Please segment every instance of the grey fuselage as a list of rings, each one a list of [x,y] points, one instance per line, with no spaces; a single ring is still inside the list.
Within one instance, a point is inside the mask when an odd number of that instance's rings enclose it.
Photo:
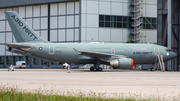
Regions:
[[[33,49],[28,52],[31,53],[33,55],[40,57],[57,61],[70,63],[89,64],[94,64],[97,62],[97,58],[93,57],[90,57],[82,55],[73,49],[84,51],[100,53],[108,54],[121,55],[129,57],[127,58],[132,58],[136,64],[154,64],[156,60],[156,52],[159,52],[159,54],[163,55],[163,58],[165,62],[174,58],[177,56],[175,52],[169,51],[168,53],[167,49],[169,49],[167,47],[151,44],[114,44],[110,43],[105,44],[101,43],[27,43],[33,46]],[[22,46],[22,42],[17,44],[21,44]]]

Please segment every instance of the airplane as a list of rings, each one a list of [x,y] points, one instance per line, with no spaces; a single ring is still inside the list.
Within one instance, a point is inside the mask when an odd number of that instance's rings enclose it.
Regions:
[[[94,66],[90,67],[90,71],[103,71],[99,64],[103,64],[111,66],[114,68],[127,69],[132,69],[134,64],[153,64],[157,61],[156,60],[158,54],[163,56],[163,59],[165,62],[170,60],[176,57],[177,55],[176,53],[166,47],[158,45],[153,44],[149,44],[117,43],[100,43],[96,42],[92,43],[52,43],[42,38],[37,34],[34,31],[16,12],[12,11],[4,11],[5,14],[17,43],[10,43],[4,44],[8,47],[7,51],[24,55],[29,56],[33,56],[37,57],[41,59],[45,59],[50,60],[70,63],[83,64],[94,64]]]

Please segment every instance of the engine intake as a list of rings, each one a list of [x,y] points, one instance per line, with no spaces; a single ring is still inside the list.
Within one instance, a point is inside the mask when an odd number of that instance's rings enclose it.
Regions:
[[[133,67],[134,62],[133,59],[129,58],[125,58],[123,59],[115,60],[110,62],[110,66],[117,68],[124,69],[132,69]]]

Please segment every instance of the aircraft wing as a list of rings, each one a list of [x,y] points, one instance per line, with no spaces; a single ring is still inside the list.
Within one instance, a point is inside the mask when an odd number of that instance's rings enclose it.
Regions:
[[[34,47],[28,44],[24,44],[20,45],[21,44],[16,44],[10,43],[12,44],[5,44],[6,46],[17,49],[27,51],[31,50],[31,49]]]
[[[87,51],[86,51],[79,50],[73,49],[81,55],[88,56],[88,57],[97,58],[101,60],[101,61],[108,62],[119,59],[124,58],[129,58],[127,56],[121,55],[108,54],[104,53],[93,52]]]

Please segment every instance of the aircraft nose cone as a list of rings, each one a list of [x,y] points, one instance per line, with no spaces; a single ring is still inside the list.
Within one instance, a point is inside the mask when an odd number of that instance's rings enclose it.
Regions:
[[[171,55],[171,59],[175,58],[176,56],[177,58],[177,54],[174,52],[173,52],[169,55]]]

